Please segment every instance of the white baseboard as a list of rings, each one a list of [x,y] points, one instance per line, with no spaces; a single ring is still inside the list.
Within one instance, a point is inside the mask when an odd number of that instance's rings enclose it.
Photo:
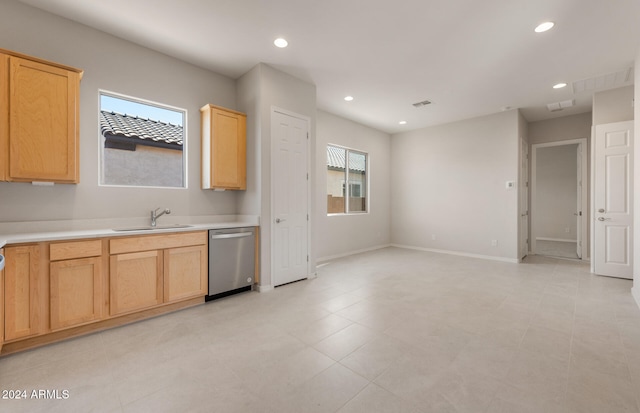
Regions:
[[[271,285],[254,285],[254,290],[256,290],[261,293],[263,292],[267,292],[272,290],[275,288]]]
[[[636,281],[635,279],[633,288],[631,289],[632,295],[634,298],[639,308],[640,306],[640,283],[637,279]]]
[[[357,254],[376,250],[384,248],[391,247],[393,244],[383,244],[385,245],[380,245],[364,249],[356,250],[345,253],[334,255],[317,258],[317,262],[320,263],[348,256]]]
[[[536,241],[551,241],[560,242],[575,243],[578,241],[576,240],[566,239],[552,238],[542,237],[538,237],[537,236]]]
[[[516,258],[508,258],[492,256],[489,256],[478,254],[467,253],[456,251],[435,249],[429,248],[418,247],[406,245],[398,244],[391,244],[391,246],[401,248],[430,252],[461,256],[496,261],[512,263],[518,263],[521,261]]]

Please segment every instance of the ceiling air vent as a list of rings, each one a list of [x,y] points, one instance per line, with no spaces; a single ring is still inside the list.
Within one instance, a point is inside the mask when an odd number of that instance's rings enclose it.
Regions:
[[[572,82],[573,93],[579,93],[620,87],[632,81],[632,76],[633,72],[631,67],[626,69],[590,78]]]
[[[425,101],[418,102],[413,104],[413,106],[417,108],[431,104],[432,102],[428,100],[423,100]]]
[[[558,102],[546,104],[549,111],[554,112],[562,110],[565,108],[571,107],[575,104],[573,99],[569,100]]]

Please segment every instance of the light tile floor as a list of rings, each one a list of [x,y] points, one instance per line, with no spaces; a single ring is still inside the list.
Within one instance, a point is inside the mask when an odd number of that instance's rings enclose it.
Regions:
[[[576,249],[578,243],[574,242],[552,241],[548,240],[536,240],[536,250],[538,255],[564,258],[579,259]]]
[[[267,293],[245,293],[183,311],[0,359],[0,388],[4,390],[58,389],[70,391],[68,400],[0,400],[1,412],[377,412],[640,412],[640,311],[630,295],[631,281],[590,275],[587,264],[532,256],[521,265],[390,248],[339,259],[318,268],[318,278],[284,286]]]

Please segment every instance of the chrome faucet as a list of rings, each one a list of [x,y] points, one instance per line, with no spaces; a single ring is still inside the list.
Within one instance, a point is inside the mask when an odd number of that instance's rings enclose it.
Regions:
[[[161,216],[165,214],[169,214],[171,213],[170,209],[166,209],[163,211],[159,213],[157,212],[162,208],[158,208],[156,209],[151,211],[151,225],[152,227],[156,227],[156,220]]]

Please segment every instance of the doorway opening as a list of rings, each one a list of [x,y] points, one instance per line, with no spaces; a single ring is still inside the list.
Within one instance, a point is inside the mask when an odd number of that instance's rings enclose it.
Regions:
[[[531,246],[533,254],[572,259],[585,259],[587,251],[587,216],[587,168],[586,139],[571,140],[532,145],[531,229]]]

